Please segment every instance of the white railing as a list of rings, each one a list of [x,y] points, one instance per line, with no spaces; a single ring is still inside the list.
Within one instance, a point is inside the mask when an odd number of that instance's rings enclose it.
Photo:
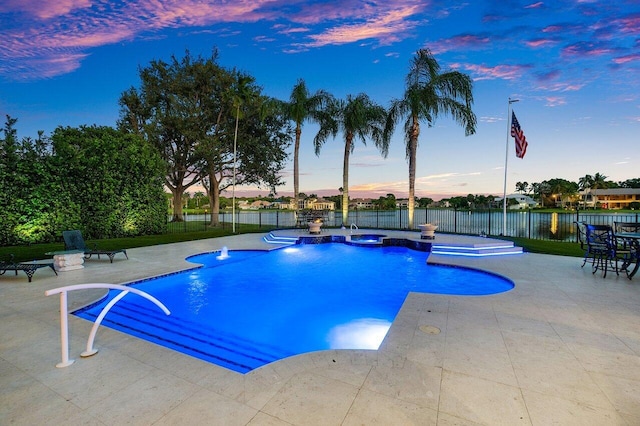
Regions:
[[[55,294],[60,294],[60,313],[61,335],[61,351],[62,361],[55,366],[61,368],[71,365],[74,361],[69,358],[68,323],[68,311],[67,293],[71,291],[85,289],[107,289],[122,290],[119,294],[110,301],[103,309],[96,319],[90,333],[85,351],[81,353],[81,357],[87,357],[93,355],[98,352],[93,346],[98,327],[110,309],[129,292],[136,294],[149,300],[163,310],[166,315],[170,315],[170,312],[165,305],[149,294],[140,290],[127,286],[105,283],[90,283],[67,286],[49,290],[45,292],[46,297]]]

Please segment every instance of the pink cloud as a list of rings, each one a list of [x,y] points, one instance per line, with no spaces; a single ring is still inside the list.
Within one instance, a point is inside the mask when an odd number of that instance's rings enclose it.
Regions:
[[[317,24],[321,22],[325,22],[358,18],[362,19],[367,16],[372,16],[376,13],[371,9],[373,5],[351,0],[337,2],[320,2],[302,5],[299,9],[292,12],[288,17],[291,21],[303,24]]]
[[[284,11],[293,10],[292,14],[285,16],[292,22],[320,22],[345,21],[309,38],[311,42],[294,44],[288,51],[300,51],[312,47],[330,44],[341,44],[377,38],[380,44],[390,44],[406,36],[419,23],[409,20],[412,16],[423,10],[429,2],[417,0],[397,0],[385,2],[350,0],[334,3],[319,2],[311,5],[274,0],[235,0],[231,2],[204,2],[200,0],[142,0],[122,2],[96,2],[92,0],[5,0],[0,3],[0,12],[16,14],[19,20],[21,14],[39,16],[38,22],[24,18],[11,29],[0,33],[0,45],[10,47],[0,51],[0,62],[5,63],[0,71],[4,74],[13,74],[9,69],[18,66],[35,70],[50,62],[44,59],[77,55],[78,61],[88,54],[87,49],[134,39],[138,37],[152,37],[167,28],[205,27],[220,23],[241,22],[255,22],[259,20],[282,19]],[[304,27],[289,28],[279,23],[276,32],[286,34],[311,33],[312,29]],[[50,73],[64,73],[66,69],[76,68],[52,67]],[[309,13],[315,11],[323,13]]]
[[[615,58],[611,60],[616,64],[624,64],[630,62],[636,61],[640,61],[640,53],[636,54],[631,54],[622,56]]]
[[[533,9],[540,8],[544,6],[544,4],[542,1],[538,1],[540,2],[533,3],[524,7],[526,9]]]
[[[566,56],[587,57],[600,56],[606,54],[612,53],[614,49],[604,46],[602,46],[592,42],[579,42],[567,46],[563,48],[561,54],[566,57]]]
[[[640,14],[634,14],[617,19],[613,21],[613,24],[616,25],[621,33],[635,35],[640,34]]]
[[[490,38],[484,35],[462,34],[446,39],[441,40],[427,45],[434,54],[442,53],[454,50],[481,48],[487,46],[490,42]]]
[[[66,15],[73,10],[87,8],[91,7],[91,0],[57,0],[53,1],[49,0],[4,0],[0,5],[0,13],[17,12],[27,13],[43,20],[54,18],[60,16]]]
[[[560,71],[556,69],[557,70],[552,70],[542,74],[538,75],[538,80],[543,81],[549,81],[555,79],[560,75]]]
[[[284,34],[288,34],[303,33],[310,32],[310,29],[305,27],[298,27],[294,28],[288,28],[278,29],[277,33]]]
[[[563,82],[557,82],[557,83],[542,85],[538,86],[537,89],[552,92],[567,92],[578,91],[582,89],[586,84],[567,83]]]
[[[369,19],[365,22],[357,24],[347,24],[331,28],[322,33],[309,36],[312,40],[311,42],[304,44],[309,47],[316,47],[328,45],[336,45],[349,43],[374,38],[380,40],[380,44],[389,44],[400,40],[400,35],[405,33],[417,25],[417,22],[413,22],[406,19],[416,14],[419,10],[419,6],[408,6],[403,8],[389,11],[385,13]]]
[[[564,105],[566,104],[566,99],[562,97],[559,97],[549,96],[545,98],[546,102],[546,106],[553,107]]]
[[[14,29],[0,33],[0,45],[10,47],[0,51],[0,61],[10,64],[3,67],[3,74],[13,75],[12,70],[20,69],[23,75],[39,76],[54,76],[72,71],[78,67],[82,58],[87,56],[86,49],[117,43],[144,35],[152,35],[161,29],[205,25],[224,22],[253,22],[264,16],[259,8],[271,0],[241,0],[220,4],[203,3],[198,0],[140,0],[136,2],[108,3],[97,3],[92,6],[90,0],[9,0],[2,4],[0,11],[16,13],[29,13],[45,18],[39,21],[25,20]],[[75,57],[75,61],[68,60]]]
[[[491,66],[472,64],[452,64],[452,68],[462,68],[475,74],[474,80],[478,81],[483,80],[501,79],[506,80],[511,80],[519,78],[527,70],[531,68],[531,65],[499,65],[491,67]]]
[[[544,39],[538,38],[540,39],[535,39],[529,40],[525,42],[526,45],[532,48],[537,48],[551,46],[556,44],[557,43],[555,40],[549,39]]]

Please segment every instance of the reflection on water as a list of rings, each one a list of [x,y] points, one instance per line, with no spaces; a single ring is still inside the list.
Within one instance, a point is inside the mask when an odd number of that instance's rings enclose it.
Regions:
[[[389,321],[371,318],[356,319],[346,324],[341,324],[334,327],[329,331],[328,339],[331,349],[368,349],[377,350],[385,337],[391,325]]]
[[[558,214],[557,212],[553,212],[551,215],[551,222],[550,231],[553,236],[557,235],[558,231]]]

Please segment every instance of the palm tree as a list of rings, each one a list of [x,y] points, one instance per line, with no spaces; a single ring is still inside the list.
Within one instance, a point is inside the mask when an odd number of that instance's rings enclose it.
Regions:
[[[607,177],[597,172],[593,177],[593,179],[591,183],[591,189],[601,189],[608,188],[609,186],[607,180],[606,182]]]
[[[527,192],[529,188],[529,186],[528,182],[517,182],[516,185],[516,191],[521,193],[523,194]]]
[[[586,209],[586,204],[587,190],[591,188],[593,182],[593,178],[594,177],[589,174],[588,174],[583,177],[580,178],[578,182],[579,190],[583,191],[583,203]]]
[[[349,165],[349,158],[354,149],[354,139],[359,138],[366,146],[366,139],[371,138],[383,156],[387,156],[389,143],[388,134],[384,131],[387,115],[385,108],[375,103],[365,94],[361,93],[355,97],[348,95],[346,100],[333,100],[329,102],[324,110],[319,114],[320,130],[314,139],[315,151],[317,156],[322,146],[329,136],[336,137],[339,132],[343,133],[345,142],[343,166],[342,206],[342,223],[345,227],[348,222],[349,194],[348,187]]]
[[[293,88],[290,97],[289,102],[281,102],[280,106],[284,114],[287,118],[295,123],[294,165],[294,202],[295,210],[298,211],[299,187],[299,149],[303,123],[308,120],[318,121],[320,111],[333,97],[323,90],[318,90],[315,94],[311,95],[306,86],[304,80],[300,79]]]
[[[591,180],[590,185],[590,190],[593,191],[599,189],[605,189],[609,187],[609,185],[607,181],[606,182],[607,177],[598,172],[593,176],[592,182]],[[596,204],[594,202],[594,209],[596,208]],[[597,195],[596,198],[597,200]]]
[[[392,101],[389,111],[386,133],[392,133],[397,122],[402,119],[406,119],[404,125],[406,148],[406,154],[409,161],[409,178],[408,223],[409,229],[413,229],[413,221],[415,201],[415,187],[416,155],[420,130],[420,121],[426,121],[429,127],[433,126],[439,114],[450,114],[456,122],[465,126],[465,135],[475,134],[476,117],[471,108],[473,101],[472,88],[473,84],[471,79],[468,75],[455,71],[440,73],[440,66],[428,49],[420,49],[411,63],[409,72],[407,76],[404,97]]]
[[[235,85],[232,89],[232,100],[233,104],[236,108],[234,139],[233,152],[233,177],[232,200],[232,233],[236,233],[235,220],[235,191],[236,181],[237,159],[237,141],[239,120],[241,113],[240,109],[241,105],[250,100],[252,94],[251,85],[254,80],[252,77],[238,73]]]

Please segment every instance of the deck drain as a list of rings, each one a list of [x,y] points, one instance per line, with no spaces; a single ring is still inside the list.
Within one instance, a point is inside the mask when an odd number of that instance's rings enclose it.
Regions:
[[[421,325],[419,328],[421,331],[427,334],[438,334],[442,331],[440,329],[434,326],[426,325]]]

